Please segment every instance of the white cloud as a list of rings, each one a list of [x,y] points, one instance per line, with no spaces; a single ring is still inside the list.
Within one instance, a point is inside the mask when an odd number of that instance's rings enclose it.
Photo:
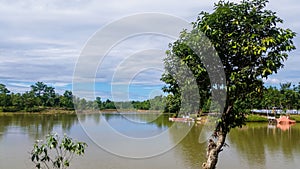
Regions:
[[[275,84],[278,85],[281,81],[279,79],[273,78],[269,78],[267,79],[262,80],[266,83],[270,84],[274,84],[273,85]]]
[[[158,69],[162,71],[163,67],[163,59],[165,51],[168,43],[171,39],[155,35],[143,35],[139,36],[136,36],[132,38],[124,40],[112,49],[99,65],[99,68],[97,72],[97,76],[102,78],[99,80],[111,81],[115,84],[128,83],[138,75],[139,75],[140,79],[139,80],[149,84],[150,83],[157,84],[157,81],[159,81],[161,73],[152,74],[153,72],[149,73],[145,73],[145,70],[150,69]],[[141,77],[144,79],[142,81]],[[137,83],[137,81],[134,82]]]
[[[29,84],[23,83],[18,82],[20,83],[13,82],[15,83],[8,83],[8,85],[18,87],[28,88],[31,86]]]
[[[25,85],[38,81],[42,81],[53,84],[60,89],[70,86],[76,62],[81,50],[88,39],[98,30],[102,27],[118,19],[132,14],[148,12],[156,12],[174,15],[185,19],[191,22],[195,20],[197,16],[202,10],[209,11],[213,10],[213,3],[219,1],[189,0],[184,1],[174,0],[167,0],[163,1],[157,0],[112,0],[108,1],[100,0],[28,0],[0,0],[0,25],[1,29],[0,36],[0,75],[1,81],[10,82],[10,86],[19,91],[26,90]],[[156,49],[165,50],[170,39],[160,39],[154,36],[128,38],[111,50],[109,54],[101,64],[95,77],[86,77],[88,80],[92,78],[99,82],[107,82],[111,80],[113,74],[124,59],[133,55],[149,49]],[[300,14],[300,2],[297,0],[274,0],[269,3],[268,7],[274,11],[278,11],[278,15],[285,21],[283,26],[291,28],[295,32],[300,33],[300,24],[298,17]],[[266,82],[274,84],[285,81],[300,81],[300,58],[298,57],[300,53],[297,51],[292,53],[284,68],[275,75],[270,77]],[[132,82],[136,84],[159,84],[159,74],[143,72]],[[132,61],[128,62],[126,72],[138,72],[142,70],[143,66],[138,66],[141,61],[137,59],[136,63]],[[295,37],[295,44],[299,48],[300,41],[299,37]],[[167,22],[160,25],[164,27],[169,26]],[[145,55],[140,59],[149,59]],[[19,87],[16,83],[20,83]]]

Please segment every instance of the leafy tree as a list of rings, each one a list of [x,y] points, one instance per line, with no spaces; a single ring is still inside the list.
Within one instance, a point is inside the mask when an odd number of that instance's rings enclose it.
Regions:
[[[41,101],[41,106],[52,106],[54,105],[55,93],[54,88],[48,86],[42,82],[38,82],[34,85],[31,85],[32,90],[37,98],[38,97]]]
[[[290,109],[291,107],[292,109],[292,103],[294,95],[293,96],[294,91],[292,90],[291,89],[291,83],[282,83],[281,82],[280,87],[281,91],[280,89],[281,96],[283,103],[284,108]]]
[[[11,93],[10,96],[10,108],[7,110],[10,112],[14,112],[19,111],[24,109],[24,102],[21,94],[19,93]]]
[[[28,92],[28,91],[22,94],[22,95],[24,110],[27,112],[31,112],[40,111],[40,110],[37,106],[41,105],[41,100],[37,97],[35,95],[33,91]]]
[[[77,102],[75,102],[76,109],[79,110],[86,110],[87,106],[87,102],[86,99],[82,98],[81,100],[79,97]]]
[[[115,105],[113,104],[115,103],[108,99],[102,104],[104,105],[103,108],[106,109],[116,109]]]
[[[60,102],[60,106],[68,109],[74,109],[73,99],[73,95],[71,91],[66,90],[63,95],[63,96],[60,97],[60,101],[58,102]]]
[[[96,97],[96,101],[98,108],[98,109],[102,109],[103,105],[101,99],[101,97]]]
[[[150,109],[153,110],[157,110],[164,111],[166,100],[166,98],[160,95],[161,96],[156,96],[152,99],[148,100],[150,101]]]
[[[65,135],[64,136],[61,140],[59,138],[57,134],[50,134],[46,136],[46,140],[45,141],[39,140],[35,143],[31,152],[31,160],[34,164],[35,162],[35,167],[39,169],[45,168],[48,169],[52,168],[57,169],[64,169],[69,167],[74,155],[83,155],[87,146],[87,144],[83,142],[74,141],[73,139]]]
[[[295,94],[295,99],[293,103],[294,107],[293,105],[294,109],[295,109],[299,110],[300,106],[300,83],[298,83],[298,86],[295,86],[294,84],[293,90]]]
[[[8,94],[11,92],[6,88],[7,87],[3,84],[0,84],[0,105],[1,107],[5,107],[9,105],[10,101],[10,98]]]
[[[179,94],[173,95],[174,94],[169,94],[166,98],[166,104],[165,109],[164,111],[168,113],[176,113],[177,116],[179,112],[178,112],[180,108],[180,98]]]
[[[251,97],[258,97],[262,91],[263,87],[262,79],[267,77],[273,73],[277,73],[278,69],[283,68],[283,62],[288,56],[287,52],[295,49],[292,40],[296,34],[289,29],[284,29],[277,26],[284,21],[278,17],[275,12],[265,9],[268,0],[244,0],[239,3],[227,2],[222,0],[215,4],[213,13],[201,12],[196,22],[193,23],[193,29],[191,32],[183,31],[179,39],[170,46],[171,49],[167,52],[167,58],[164,63],[167,70],[170,67],[174,66],[175,57],[179,58],[180,63],[185,63],[190,68],[197,80],[197,84],[199,89],[199,93],[203,99],[200,103],[200,108],[210,96],[212,90],[220,90],[224,87],[226,91],[226,99],[224,108],[221,110],[222,114],[218,120],[214,133],[208,144],[207,155],[207,160],[203,165],[203,169],[214,169],[217,163],[219,154],[222,150],[225,143],[226,137],[231,128],[240,127],[245,123],[245,110],[249,104],[239,104]],[[218,84],[211,84],[207,69],[213,71],[218,69],[217,65],[207,65],[201,61],[206,57],[210,57],[215,60],[215,53],[207,53],[211,48],[202,38],[203,33],[210,41],[214,47],[222,63],[225,74],[225,87]],[[169,90],[174,94],[179,93],[176,84],[172,78],[166,73],[161,79],[169,85]]]
[[[148,100],[144,101],[140,102],[142,101],[132,101],[133,107],[134,108],[138,110],[149,110],[150,108],[150,101]]]
[[[98,109],[98,105],[96,101],[95,100],[93,101],[88,101],[87,104],[87,109],[92,110],[97,110]]]
[[[281,83],[279,89],[276,88],[271,86],[263,90],[263,97],[260,102],[260,104],[253,104],[257,107],[255,108],[259,108],[272,109],[272,107],[278,107],[282,109],[299,109],[299,103],[300,93],[298,87],[297,88],[294,84],[293,89],[291,86],[293,85],[290,83]]]
[[[6,94],[11,92],[6,88],[6,85],[2,84],[0,84],[0,94]]]
[[[282,97],[280,91],[275,87],[274,87],[271,86],[265,89],[264,89],[263,93],[263,97],[260,103],[260,105],[257,105],[257,108],[268,109],[272,109],[274,107],[282,107]]]

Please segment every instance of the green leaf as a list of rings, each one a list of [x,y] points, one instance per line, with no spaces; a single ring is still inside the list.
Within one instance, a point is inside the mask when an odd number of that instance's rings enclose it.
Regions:
[[[69,165],[69,161],[65,160],[64,162],[64,166],[65,166],[69,167],[70,163]]]
[[[71,140],[73,139],[67,136],[65,134],[61,142],[56,134],[50,134],[46,136],[46,141],[42,143],[43,142],[36,142],[36,144],[34,144],[33,149],[31,152],[31,161],[36,164],[36,168],[41,168],[42,166],[38,163],[36,163],[40,161],[46,164],[48,163],[48,166],[53,166],[53,168],[61,168],[61,167],[65,168],[69,166],[71,162],[67,160],[63,161],[66,158],[68,153],[72,157],[77,149],[80,152],[75,154],[80,155],[84,154],[84,151],[87,146],[87,144],[83,142],[78,142]],[[76,146],[77,144],[81,145],[77,148]],[[59,142],[60,142],[60,146],[57,146]],[[66,152],[67,153],[62,153],[62,152]],[[57,147],[54,149],[52,148]]]

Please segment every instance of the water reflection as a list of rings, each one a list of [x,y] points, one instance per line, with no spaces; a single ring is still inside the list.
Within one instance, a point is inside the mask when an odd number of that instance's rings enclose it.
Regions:
[[[105,120],[109,126],[110,127],[114,129],[114,131],[126,136],[136,138],[147,138],[155,136],[160,134],[165,131],[170,127],[171,127],[172,123],[167,120],[168,116],[164,115],[150,114],[141,114],[135,113],[121,114],[117,113],[113,114],[109,113],[104,113],[98,118]],[[104,128],[103,125],[98,125],[98,128]],[[98,124],[88,124],[96,126]],[[152,121],[151,120],[153,119],[156,118],[156,120]]]
[[[103,114],[100,118],[100,125],[91,120],[90,117],[85,117],[88,119],[80,122],[88,135],[99,147],[116,155],[129,158],[142,158],[155,156],[165,152],[172,148],[180,142],[192,127],[192,125],[187,125],[183,123],[174,124],[168,121],[168,116],[155,114],[146,114],[144,113],[140,114],[136,113],[120,114]],[[171,141],[170,136],[171,131],[172,132],[176,133],[174,138]],[[79,115],[79,119],[81,119],[81,115]],[[153,122],[152,119],[157,119]]]
[[[182,159],[187,169],[188,168],[197,169],[201,168],[202,164],[205,160],[206,154],[206,143],[200,143],[199,144],[198,139],[203,127],[203,125],[195,125],[181,142],[182,143],[178,144],[175,150],[178,157],[178,158]],[[176,133],[171,133],[172,137],[176,137]]]
[[[164,114],[150,113],[133,113],[135,112],[129,113],[121,113],[117,112],[115,113],[102,113],[102,115],[105,119],[107,122],[112,121],[116,119],[122,119],[120,120],[128,121],[137,125],[144,124],[150,125],[154,125],[159,128],[162,128],[169,127],[173,124],[167,120],[169,116]]]
[[[281,128],[271,127],[266,124],[256,123],[248,123],[247,126],[240,129],[235,129],[230,132],[228,139],[231,146],[233,146],[240,155],[247,159],[248,166],[252,166],[249,168],[257,168],[257,166],[264,166],[263,169],[270,165],[276,168],[283,166],[288,162],[290,167],[287,168],[293,168],[292,166],[296,165],[295,160],[298,160],[294,157],[299,157],[300,153],[300,129],[299,125],[294,126],[288,130],[281,130]],[[279,158],[279,160],[273,160],[270,158]],[[270,164],[270,159],[272,162]]]
[[[145,114],[141,115],[135,114],[129,115],[133,122],[117,114],[105,114],[96,113],[92,114],[82,114],[78,115],[78,120],[76,114],[58,114],[54,115],[40,114],[9,114],[0,116],[0,168],[33,168],[28,157],[28,152],[32,146],[34,140],[42,138],[51,131],[58,131],[68,134],[74,138],[87,142],[89,145],[87,152],[83,159],[74,162],[72,169],[80,168],[91,169],[99,168],[122,169],[140,168],[141,169],[157,169],[164,168],[181,169],[183,168],[196,169],[200,168],[205,159],[205,153],[206,143],[199,143],[198,139],[204,125],[193,126],[190,131],[176,147],[165,153],[154,157],[143,159],[137,159],[123,158],[102,150],[88,138],[81,127],[81,123],[88,126],[95,131],[95,135],[106,135],[105,131],[98,128],[106,121],[111,124],[117,131],[130,136],[134,136],[147,137],[155,135],[161,132],[166,132],[169,134],[161,141],[166,141],[173,145],[178,139],[179,133],[190,124],[184,123],[180,123],[172,130],[168,130],[174,123],[168,121],[168,116],[159,116],[155,121],[147,122],[152,118]],[[289,126],[287,130],[283,130],[275,125],[269,125],[266,123],[249,123],[247,126],[240,129],[233,129],[228,136],[227,142],[229,145],[221,154],[218,168],[225,169],[238,168],[255,169],[276,168],[297,168],[300,163],[297,159],[300,159],[300,124]],[[120,146],[125,145],[117,140],[111,140],[105,139],[106,142],[117,142]],[[153,147],[144,147],[145,151]],[[159,142],[156,144],[163,144],[163,142]],[[143,123],[136,123],[139,121]]]
[[[69,115],[61,114],[57,114],[53,115],[47,114],[15,114],[17,115],[11,114],[4,114],[0,116],[0,139],[2,138],[4,134],[21,133],[25,134],[27,135],[34,140],[39,139],[43,137],[54,129],[58,127],[65,133],[68,133],[72,127],[74,125],[78,123],[77,116],[74,114],[67,114]]]
[[[292,126],[296,124],[281,124],[279,123],[275,126],[278,128],[284,131],[289,130],[291,127]]]

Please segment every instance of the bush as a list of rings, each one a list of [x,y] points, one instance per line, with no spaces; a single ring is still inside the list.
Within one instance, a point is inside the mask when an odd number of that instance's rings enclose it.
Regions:
[[[2,110],[4,112],[17,112],[21,110],[22,109],[16,106],[9,106],[7,107],[3,107]]]
[[[57,134],[50,134],[46,136],[46,140],[45,141],[39,140],[37,140],[31,152],[31,160],[35,165],[36,168],[41,169],[43,168],[50,169],[51,167],[55,169],[64,169],[70,166],[70,163],[74,155],[83,155],[87,146],[87,144],[83,142],[73,141],[72,138],[68,137],[69,136],[64,135],[64,137],[60,140]]]
[[[27,107],[24,109],[26,113],[27,112],[40,112],[46,108],[35,106],[33,107]]]

